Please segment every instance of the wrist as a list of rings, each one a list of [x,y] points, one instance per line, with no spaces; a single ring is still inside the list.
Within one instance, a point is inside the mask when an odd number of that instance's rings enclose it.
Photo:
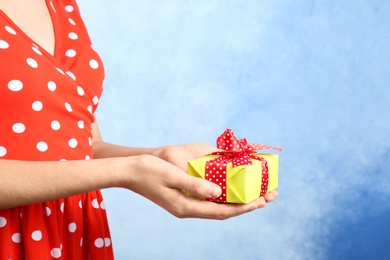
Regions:
[[[113,179],[112,185],[115,187],[124,188],[133,190],[136,185],[140,182],[140,178],[144,175],[145,167],[152,156],[152,158],[155,156],[149,155],[136,155],[138,156],[121,157],[113,158],[113,165],[114,165],[111,169]]]

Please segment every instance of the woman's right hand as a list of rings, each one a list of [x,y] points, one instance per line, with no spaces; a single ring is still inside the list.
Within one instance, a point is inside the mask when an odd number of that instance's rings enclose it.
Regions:
[[[221,188],[217,185],[204,179],[193,177],[187,174],[182,170],[170,163],[151,155],[141,155],[132,157],[125,158],[125,168],[120,169],[121,175],[119,186],[129,189],[145,197],[166,210],[178,218],[188,218],[225,219],[246,213],[256,209],[265,207],[267,202],[273,201],[278,195],[276,190],[247,204],[222,204],[211,202],[201,199],[207,197],[219,197],[221,193]],[[193,194],[194,196],[187,195],[186,192]]]

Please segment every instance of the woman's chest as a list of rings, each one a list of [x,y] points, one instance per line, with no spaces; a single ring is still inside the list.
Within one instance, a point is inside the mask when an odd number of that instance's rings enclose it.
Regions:
[[[50,13],[48,4],[52,3],[44,0],[31,0],[27,1],[23,0],[4,0],[0,2],[0,9],[27,35],[46,50],[49,53],[53,55],[55,46],[55,38],[54,33],[53,24]]]

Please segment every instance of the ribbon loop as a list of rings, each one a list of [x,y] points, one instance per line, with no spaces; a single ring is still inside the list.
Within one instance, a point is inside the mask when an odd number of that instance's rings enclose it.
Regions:
[[[222,151],[211,153],[214,155],[220,155],[224,157],[228,162],[232,162],[233,166],[234,167],[242,165],[251,165],[252,163],[250,159],[250,155],[258,150],[275,150],[282,151],[282,149],[277,147],[260,144],[256,144],[254,143],[248,144],[246,138],[238,139],[236,138],[231,129],[226,129],[217,139],[217,148],[221,149]]]

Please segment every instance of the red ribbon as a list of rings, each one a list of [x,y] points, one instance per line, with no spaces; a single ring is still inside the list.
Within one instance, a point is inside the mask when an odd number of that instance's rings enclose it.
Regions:
[[[222,202],[226,203],[226,167],[229,162],[232,162],[232,166],[234,167],[242,165],[252,165],[251,159],[255,159],[262,162],[262,184],[260,196],[264,196],[266,194],[268,187],[268,165],[266,159],[255,155],[254,154],[256,150],[270,149],[275,150],[282,151],[281,148],[260,144],[248,144],[245,138],[238,140],[234,135],[231,129],[226,129],[224,133],[217,138],[217,147],[223,151],[214,152],[212,155],[221,155],[217,158],[206,162],[205,179],[217,184],[222,188],[222,193],[220,197],[216,198],[207,198],[207,200],[217,202]]]

